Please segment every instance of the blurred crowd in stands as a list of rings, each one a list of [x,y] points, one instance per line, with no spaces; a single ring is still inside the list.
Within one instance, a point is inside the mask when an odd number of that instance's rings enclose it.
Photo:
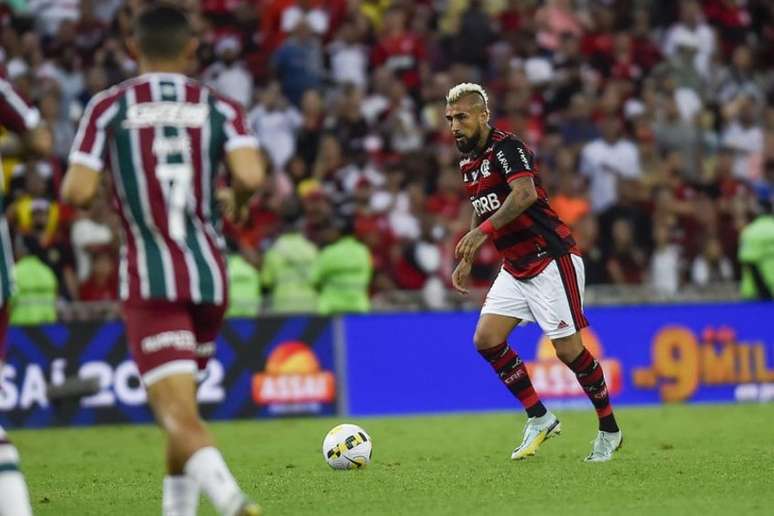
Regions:
[[[479,82],[489,91],[493,126],[516,133],[535,151],[554,209],[572,228],[584,254],[587,284],[646,284],[663,293],[675,293],[685,284],[704,286],[739,279],[739,232],[759,215],[774,190],[774,2],[767,0],[416,0],[182,0],[192,9],[202,41],[193,75],[243,104],[272,169],[269,181],[253,203],[246,227],[224,227],[243,286],[247,280],[269,292],[295,281],[299,292],[317,295],[311,272],[320,251],[350,232],[369,249],[373,266],[370,295],[388,298],[395,291],[420,290],[428,307],[442,307],[454,261],[452,252],[459,237],[469,229],[471,210],[457,167],[458,154],[443,117],[447,90],[459,82]],[[134,75],[137,66],[124,44],[130,35],[132,13],[143,0],[12,0],[0,5],[0,61],[6,77],[35,104],[54,133],[54,156],[22,156],[8,133],[1,138],[8,215],[20,259],[32,254],[52,270],[60,299],[94,301],[115,299],[117,290],[117,227],[107,198],[80,212],[60,203],[56,194],[82,108],[94,93]],[[486,287],[500,266],[497,252],[489,244],[480,251],[473,272],[475,286]],[[293,299],[289,309],[308,305]]]

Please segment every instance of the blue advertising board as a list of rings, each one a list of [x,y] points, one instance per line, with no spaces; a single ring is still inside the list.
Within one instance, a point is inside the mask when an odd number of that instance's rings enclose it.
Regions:
[[[5,366],[0,373],[0,425],[7,427],[40,427],[56,425],[85,425],[97,423],[146,422],[152,419],[136,367],[128,356],[123,324],[119,322],[11,327],[8,333],[9,348]],[[210,419],[225,419],[274,416],[290,414],[333,414],[338,410],[333,341],[333,323],[331,319],[314,317],[263,318],[256,321],[232,319],[226,323],[217,341],[216,356],[210,361],[198,387],[198,396],[204,416]],[[50,401],[47,396],[47,384],[55,385],[72,376],[98,378],[101,387],[98,393],[75,400]]]
[[[227,321],[217,341],[217,352],[199,386],[198,395],[204,416],[210,419],[257,418],[287,415],[336,414],[356,416],[514,409],[518,404],[475,350],[471,340],[478,316],[477,312],[357,315],[334,319],[313,317],[273,318]],[[592,326],[583,330],[584,343],[602,364],[613,402],[618,405],[695,402],[774,401],[774,303],[655,306],[601,307],[586,310]],[[137,371],[127,353],[123,325],[118,322],[10,328],[7,363],[0,373],[0,425],[13,428],[151,421],[151,417]],[[534,323],[514,330],[509,341],[526,362],[534,387],[549,406],[590,406],[572,372],[555,357],[552,346]],[[49,401],[45,388],[73,376],[99,379],[100,392],[75,400]],[[333,330],[340,323],[342,332]]]
[[[587,315],[592,327],[583,330],[584,343],[600,361],[605,372],[614,404],[652,404],[664,402],[774,401],[774,303],[736,303],[656,306],[602,307],[587,309]],[[359,316],[347,317],[345,321],[347,367],[347,406],[353,416],[511,409],[517,404],[471,344],[478,313],[425,313]],[[550,343],[542,335],[537,324],[516,328],[509,341],[527,363],[535,389],[551,406],[568,405],[589,406],[572,372],[556,359]]]

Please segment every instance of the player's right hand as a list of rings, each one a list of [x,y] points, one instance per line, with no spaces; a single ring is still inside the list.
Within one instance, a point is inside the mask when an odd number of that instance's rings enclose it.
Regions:
[[[466,286],[468,280],[471,272],[472,262],[464,259],[459,262],[452,274],[452,284],[455,290],[464,295],[469,292]]]

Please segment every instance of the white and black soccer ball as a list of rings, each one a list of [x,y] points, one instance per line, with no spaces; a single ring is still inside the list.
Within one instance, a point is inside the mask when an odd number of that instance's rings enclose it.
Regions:
[[[370,436],[359,426],[352,424],[341,424],[331,429],[325,436],[322,447],[323,456],[330,467],[334,469],[357,469],[365,467],[370,463],[372,455],[372,442]]]

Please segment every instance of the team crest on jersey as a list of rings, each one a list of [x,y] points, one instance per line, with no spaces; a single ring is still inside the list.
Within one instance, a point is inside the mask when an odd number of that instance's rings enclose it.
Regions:
[[[490,170],[490,164],[489,160],[484,160],[481,165],[480,168],[480,174],[484,177],[489,177],[491,173]]]
[[[206,122],[209,112],[209,107],[205,104],[199,104],[179,102],[152,102],[132,105],[128,108],[126,120],[123,122],[123,126],[128,129],[135,128],[150,127],[162,125],[181,127],[202,127]]]

